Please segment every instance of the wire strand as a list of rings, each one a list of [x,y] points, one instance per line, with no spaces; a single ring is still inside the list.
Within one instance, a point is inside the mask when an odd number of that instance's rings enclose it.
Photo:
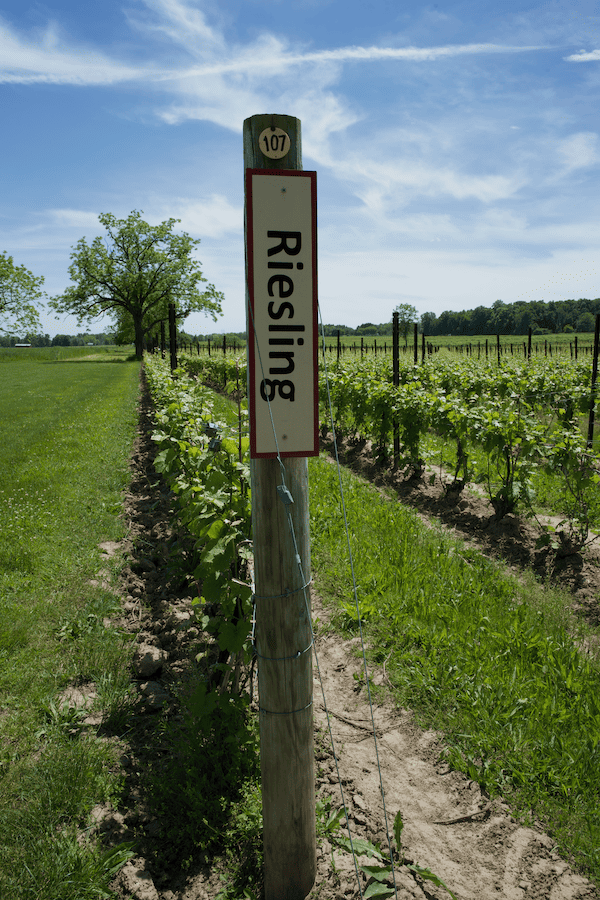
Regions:
[[[340,494],[341,503],[353,589],[354,598],[358,622],[364,671],[372,726],[375,751],[383,809],[385,827],[394,883],[395,896],[398,898],[393,857],[385,799],[385,794],[383,782],[375,724],[374,715],[364,641],[353,558],[341,472],[330,392],[327,365],[325,358],[325,335],[321,312],[319,306],[319,317],[321,325],[324,372],[330,418]]]

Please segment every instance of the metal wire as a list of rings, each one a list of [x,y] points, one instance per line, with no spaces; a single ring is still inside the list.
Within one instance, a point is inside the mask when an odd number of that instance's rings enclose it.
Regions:
[[[310,611],[310,601],[307,593],[308,583],[303,568],[298,549],[297,541],[291,513],[289,508],[290,504],[285,502],[285,494],[279,493],[287,514],[288,524],[301,580],[308,621],[310,626],[316,668],[321,691],[338,781],[344,811],[360,897],[363,898],[363,893],[355,850],[350,827],[350,821],[340,773],[331,724],[331,719],[326,700],[316,646],[314,642],[315,638]],[[282,480],[282,487],[286,489],[289,496],[285,481],[285,467],[280,454],[272,412],[271,403],[267,394],[267,401],[270,418]],[[248,302],[248,307],[262,377],[264,380],[265,375],[252,309]]]
[[[392,849],[388,821],[378,745],[367,663],[359,604],[352,549],[349,532],[346,507],[339,458],[336,433],[331,400],[327,367],[325,356],[325,335],[321,312],[319,306],[319,316],[321,327],[324,371],[330,420],[331,424],[341,502],[353,590],[361,644],[362,657],[370,711],[373,735],[383,809],[386,833],[394,883],[395,896],[398,898]]]

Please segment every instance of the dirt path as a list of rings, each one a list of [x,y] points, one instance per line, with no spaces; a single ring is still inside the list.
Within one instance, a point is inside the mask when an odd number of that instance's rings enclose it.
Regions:
[[[127,500],[128,538],[120,547],[111,544],[106,553],[125,552],[128,561],[121,587],[124,604],[121,625],[135,636],[140,648],[132,676],[140,704],[135,726],[120,740],[127,799],[118,811],[105,806],[96,811],[97,829],[108,845],[135,839],[139,854],[119,874],[113,886],[123,900],[213,900],[222,887],[218,866],[192,867],[185,873],[152,863],[152,843],[162,841],[161,823],[147,811],[140,773],[161,754],[157,723],[172,701],[173,689],[185,676],[194,639],[192,597],[181,582],[159,563],[173,535],[169,519],[169,493],[152,468],[151,411],[147,397],[142,404],[139,435],[132,461],[132,482]],[[400,809],[405,825],[403,839],[405,857],[433,870],[461,900],[571,900],[600,897],[595,887],[572,871],[554,852],[552,840],[539,831],[519,826],[499,800],[490,804],[477,785],[439,761],[444,736],[417,728],[411,712],[378,705],[375,716],[389,824]],[[361,677],[362,663],[356,656],[356,639],[347,642],[327,629],[328,613],[315,595],[312,614],[320,621],[316,645],[326,699],[330,712],[339,767],[353,836],[386,843],[382,805],[369,710]],[[331,847],[327,841],[318,850],[318,877],[310,897],[314,900],[352,900],[361,896],[351,855]],[[320,685],[315,681],[317,796],[331,799],[337,809],[341,804],[335,765],[326,732]],[[403,867],[396,874],[399,899],[449,897],[443,889],[423,882]],[[375,683],[383,679],[383,672],[372,673]]]
[[[477,785],[458,772],[451,772],[439,758],[444,736],[417,727],[410,711],[379,706],[374,710],[387,812],[390,821],[400,809],[404,823],[403,841],[405,857],[431,869],[462,900],[571,900],[600,896],[595,887],[568,867],[553,850],[553,841],[539,830],[518,826],[501,800],[489,802]],[[356,690],[360,682],[353,674],[362,675],[362,660],[356,659],[356,639],[346,642],[330,632],[317,638],[316,646],[336,745],[353,834],[381,841],[385,847],[382,806],[369,707],[365,689]],[[341,882],[338,886],[327,852],[320,858],[318,883],[311,898],[359,898],[352,859],[346,852],[334,854]],[[398,895],[401,900],[450,896],[443,890],[401,869],[397,875]],[[331,756],[317,764],[322,770],[318,790],[333,795],[337,806],[341,805],[338,783],[332,785],[334,767]],[[320,687],[315,680],[316,723],[324,727],[325,716],[320,699]],[[315,597],[314,612],[322,622],[327,620],[327,614]],[[380,671],[372,676],[375,683],[384,677]]]

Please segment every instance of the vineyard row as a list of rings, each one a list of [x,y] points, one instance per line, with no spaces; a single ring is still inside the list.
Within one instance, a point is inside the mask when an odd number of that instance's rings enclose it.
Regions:
[[[474,453],[484,454],[485,489],[498,518],[518,509],[532,510],[534,476],[541,471],[560,479],[566,521],[559,533],[562,549],[570,552],[583,546],[589,538],[590,512],[595,507],[600,481],[600,457],[596,441],[590,442],[582,431],[594,406],[589,359],[567,364],[563,360],[534,360],[504,365],[487,364],[464,358],[436,357],[417,367],[406,362],[400,367],[399,384],[394,386],[391,359],[385,356],[331,360],[326,371],[320,372],[321,427],[324,434],[329,430],[329,401],[337,431],[371,441],[376,455],[408,476],[421,476],[425,466],[424,444],[429,434],[433,433],[454,447],[454,467],[445,489],[458,492],[474,479]],[[181,366],[202,380],[233,394],[238,384],[245,391],[245,359],[226,356],[182,356]]]

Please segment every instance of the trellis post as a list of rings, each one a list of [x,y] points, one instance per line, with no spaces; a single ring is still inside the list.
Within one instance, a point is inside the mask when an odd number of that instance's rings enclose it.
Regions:
[[[591,449],[593,446],[595,415],[596,391],[596,386],[598,371],[598,362],[600,346],[600,313],[596,313],[593,357],[592,368],[591,387],[590,410],[589,414],[587,446]]]
[[[315,447],[304,455],[284,456],[285,486],[279,458],[262,458],[252,451],[251,478],[259,694],[265,900],[304,900],[312,888],[316,874],[315,798],[312,696],[313,688],[310,609],[310,555],[307,456],[318,454],[318,418],[314,420]],[[308,277],[309,239],[303,232],[301,255],[299,232],[281,230],[281,224],[272,225],[273,209],[291,197],[291,183],[309,180],[302,177],[273,179],[275,204],[265,204],[264,209],[249,188],[270,178],[247,170],[268,170],[275,175],[281,170],[302,170],[300,120],[287,115],[256,115],[244,121],[243,135],[246,188],[246,250],[247,320],[250,403],[251,367],[261,360],[263,375],[252,375],[262,391],[255,407],[254,424],[263,413],[266,390],[271,391],[273,422],[277,418],[292,389],[301,395],[300,362],[308,341],[309,325],[303,332],[297,300],[303,278]],[[261,347],[258,340],[256,280],[260,260],[256,262],[259,237],[263,241],[270,233],[268,290],[265,283],[260,302],[272,318]],[[294,372],[267,381],[267,373]],[[288,365],[280,360],[269,361],[270,356],[288,357]],[[294,408],[301,407],[299,395],[294,397]],[[293,376],[299,383],[286,388]],[[316,252],[311,263],[316,275]],[[316,283],[314,329],[316,339]],[[293,295],[294,303],[280,299]]]
[[[177,356],[176,333],[176,318],[175,303],[170,302],[168,306],[169,341],[170,353],[170,368],[173,372],[177,367]]]

